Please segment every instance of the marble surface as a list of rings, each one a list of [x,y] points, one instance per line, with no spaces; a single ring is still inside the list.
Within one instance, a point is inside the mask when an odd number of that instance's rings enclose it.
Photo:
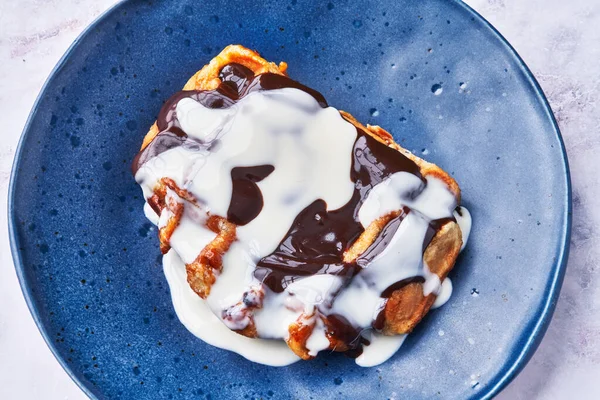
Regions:
[[[527,367],[498,398],[503,399],[564,399],[569,396],[580,399],[593,399],[600,390],[600,266],[600,231],[596,226],[600,221],[600,180],[595,173],[600,166],[600,116],[597,112],[600,99],[600,2],[589,0],[468,0],[467,2],[491,22],[511,42],[532,70],[548,97],[562,131],[568,152],[572,173],[574,208],[573,232],[569,264],[563,288],[553,321],[539,349]],[[0,0],[0,107],[3,111],[3,128],[0,132],[0,208],[5,210],[10,172],[14,152],[27,116],[42,85],[52,68],[76,36],[98,15],[113,4],[115,0],[23,0],[16,2]],[[61,368],[46,346],[29,313],[19,287],[9,251],[6,212],[0,212],[0,347],[0,399],[85,399],[84,395]]]

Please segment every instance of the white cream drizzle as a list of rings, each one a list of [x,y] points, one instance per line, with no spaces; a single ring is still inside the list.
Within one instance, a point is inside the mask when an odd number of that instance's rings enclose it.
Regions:
[[[447,303],[451,296],[453,291],[453,287],[452,282],[450,278],[446,277],[442,283],[440,289],[438,293],[435,301],[431,308],[436,309],[442,306]]]
[[[316,199],[323,199],[332,211],[349,202],[355,184],[350,180],[351,152],[357,135],[355,127],[343,119],[334,107],[322,108],[312,96],[300,90],[287,88],[251,93],[227,109],[208,109],[189,97],[178,102],[176,112],[182,129],[191,137],[214,144],[210,153],[177,146],[144,163],[136,175],[147,199],[152,196],[154,187],[162,177],[168,177],[199,200],[199,205],[189,203],[168,189],[167,198],[185,205],[183,216],[170,241],[172,249],[164,258],[164,268],[178,317],[188,330],[209,344],[236,352],[252,361],[275,366],[287,365],[299,359],[282,340],[288,337],[288,326],[302,314],[311,316],[322,303],[332,304],[330,312],[339,314],[358,327],[369,328],[385,300],[380,297],[382,290],[403,279],[418,276],[425,277],[424,294],[438,294],[435,306],[441,306],[449,297],[453,286],[448,278],[442,284],[436,275],[429,272],[422,259],[422,246],[430,220],[452,216],[456,203],[453,195],[442,181],[428,176],[426,186],[417,176],[404,172],[396,172],[371,190],[359,211],[359,220],[365,228],[375,219],[406,206],[411,208],[386,248],[333,299],[342,282],[338,276],[316,275],[294,282],[281,293],[272,293],[266,286],[263,307],[254,312],[254,324],[261,339],[249,339],[229,329],[244,329],[249,321],[243,318],[225,321],[221,317],[222,311],[238,303],[247,289],[261,286],[252,275],[257,262],[274,251],[298,214]],[[237,239],[223,257],[223,268],[205,301],[196,295],[187,283],[184,263],[191,263],[216,234],[203,226],[208,214],[226,216],[232,192],[231,170],[236,166],[275,165],[274,171],[258,184],[264,201],[261,213],[247,225],[237,227]],[[359,366],[373,366],[385,361],[397,351],[406,336],[385,337],[367,330],[371,343],[356,360]],[[322,320],[315,317],[315,327],[306,344],[311,356],[329,346]],[[161,226],[171,217],[166,207],[159,218],[146,203],[144,210],[150,221]],[[454,213],[466,241],[470,227],[470,214],[463,208],[462,217]],[[415,199],[410,195],[420,190]]]
[[[329,348],[330,344],[329,340],[326,335],[325,326],[323,322],[320,318],[316,318],[316,323],[312,332],[311,335],[306,342],[306,347],[309,351],[309,355],[316,356],[321,351]]]
[[[368,346],[364,346],[362,354],[356,358],[356,364],[362,367],[370,367],[378,365],[388,360],[392,355],[396,353],[406,339],[407,335],[385,336],[373,331],[367,339],[371,342]]]
[[[453,212],[453,216],[454,216],[461,230],[463,242],[460,250],[462,251],[465,247],[467,242],[470,235],[472,224],[472,220],[470,212],[463,206],[459,206],[460,213],[456,211]]]
[[[146,217],[151,223],[157,226],[158,226],[159,222],[159,217],[156,213],[152,208],[149,203],[145,202],[143,210]]]
[[[226,327],[220,319],[216,317],[207,305],[190,287],[187,280],[185,265],[176,252],[172,248],[163,258],[164,272],[170,288],[174,308],[181,323],[193,334],[208,344],[237,353],[251,361],[274,366],[283,366],[291,364],[299,360],[299,359],[282,340],[253,339],[238,334]]]

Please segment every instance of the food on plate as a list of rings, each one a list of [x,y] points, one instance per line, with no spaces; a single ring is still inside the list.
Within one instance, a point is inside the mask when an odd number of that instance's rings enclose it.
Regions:
[[[330,106],[320,93],[287,77],[285,63],[276,64],[264,60],[258,53],[237,45],[228,46],[164,104],[154,125],[150,128],[132,165],[135,178],[143,189],[148,217],[157,224],[164,266],[178,316],[188,329],[210,344],[238,352],[250,360],[271,365],[285,365],[300,359],[311,359],[324,350],[344,352],[355,357],[358,365],[377,365],[393,355],[405,337],[436,303],[441,305],[452,291],[448,275],[470,231],[469,212],[460,206],[460,191],[456,181],[440,168],[416,156],[395,143],[391,135],[379,126],[364,126],[351,115]]]

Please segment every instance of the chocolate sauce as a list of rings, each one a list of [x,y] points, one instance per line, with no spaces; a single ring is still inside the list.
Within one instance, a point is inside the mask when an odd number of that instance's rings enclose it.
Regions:
[[[462,211],[461,206],[458,206],[455,209],[455,211],[461,218],[463,215]]]
[[[346,318],[338,314],[331,314],[327,316],[327,335],[332,337],[336,340],[343,342],[348,348],[345,352],[346,355],[350,357],[355,358],[362,354],[362,346],[370,344],[369,341],[361,336],[361,329],[354,328],[352,325]]]
[[[219,78],[221,81],[221,86],[228,86],[232,92],[238,95],[244,91],[254,76],[253,71],[243,65],[236,63],[232,63],[227,65],[220,71]]]
[[[443,218],[431,221],[427,230],[423,244],[423,253],[437,232],[446,224],[450,222],[456,222],[456,219],[453,217],[449,217],[447,218]]]
[[[270,165],[263,165],[254,167],[236,167],[231,170],[232,184],[232,195],[229,208],[227,212],[227,219],[231,222],[241,226],[248,224],[251,221],[259,214],[263,206],[263,198],[260,190],[256,183],[264,179],[274,171],[274,166]]]
[[[356,265],[343,263],[343,251],[361,234],[361,229],[354,220],[354,208],[350,203],[340,209],[328,212],[325,201],[317,200],[302,211],[296,218],[287,234],[274,252],[260,260],[254,272],[254,276],[275,292],[282,292],[290,284],[299,278],[319,274],[326,274],[339,275],[350,280],[355,273]]]
[[[382,298],[388,298],[392,296],[393,292],[402,288],[412,283],[424,283],[426,279],[422,276],[415,276],[413,277],[405,278],[391,285],[382,292],[381,295]]]

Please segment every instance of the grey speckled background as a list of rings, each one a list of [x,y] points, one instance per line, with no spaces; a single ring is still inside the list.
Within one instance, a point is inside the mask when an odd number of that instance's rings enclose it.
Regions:
[[[592,0],[470,0],[466,1],[498,28],[517,50],[532,70],[550,100],[564,137],[572,170],[574,205],[573,235],[568,270],[554,319],[538,351],[523,372],[498,399],[595,399],[600,391],[600,270],[600,180],[596,172],[600,166],[600,117],[598,107],[600,84],[600,2]],[[6,210],[6,197],[12,160],[19,136],[33,102],[49,72],[72,41],[98,14],[113,4],[115,0],[28,0],[16,1],[0,0],[0,107],[3,117],[3,128],[0,132],[0,209]],[[15,399],[81,399],[85,397],[54,360],[34,325],[19,289],[9,250],[6,213],[0,212],[0,295],[0,398]]]

